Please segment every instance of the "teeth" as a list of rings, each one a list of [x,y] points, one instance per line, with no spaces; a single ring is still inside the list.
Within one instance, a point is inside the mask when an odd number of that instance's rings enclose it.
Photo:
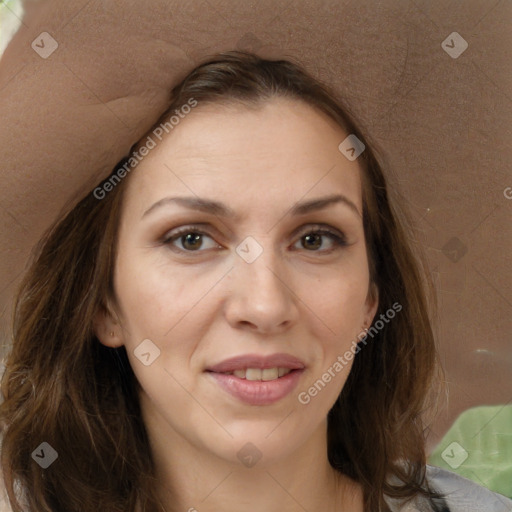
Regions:
[[[247,370],[246,368],[246,380],[254,381],[263,379],[262,378],[262,371],[263,370],[259,369],[248,368]]]
[[[279,369],[277,368],[272,368],[270,369],[263,369],[262,372],[261,379],[264,381],[274,380],[278,378]]]
[[[233,372],[226,372],[224,374],[233,375],[239,378],[248,380],[253,381],[267,381],[274,380],[278,378],[286,375],[292,371],[288,368],[276,368],[263,369],[253,368],[248,368],[245,370],[236,370]]]

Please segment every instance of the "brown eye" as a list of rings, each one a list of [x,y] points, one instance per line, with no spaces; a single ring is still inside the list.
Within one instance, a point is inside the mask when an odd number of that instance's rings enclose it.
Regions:
[[[321,247],[322,243],[322,235],[315,233],[316,234],[311,234],[305,235],[302,239],[304,242],[303,246],[306,248],[311,249],[317,249]]]
[[[183,247],[188,250],[188,249],[195,250],[201,247],[202,243],[201,236],[202,238],[202,234],[194,233],[188,233],[180,238]]]
[[[309,231],[302,235],[300,239],[302,247],[306,249],[310,252],[329,252],[348,245],[344,236],[341,236],[336,232],[326,229],[320,229],[318,230]],[[325,248],[322,250],[318,250],[322,247],[325,238],[329,238],[331,241],[330,247]]]
[[[187,227],[175,231],[168,234],[162,241],[163,244],[168,245],[175,250],[179,252],[203,252],[204,249],[219,247],[209,235],[200,230],[195,229],[191,226],[185,226]],[[210,247],[204,247],[206,238],[207,239],[211,240]]]

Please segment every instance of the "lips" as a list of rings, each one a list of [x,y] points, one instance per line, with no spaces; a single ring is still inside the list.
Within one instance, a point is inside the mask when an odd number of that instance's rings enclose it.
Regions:
[[[250,355],[238,356],[225,360],[206,369],[206,373],[225,391],[238,400],[250,405],[269,405],[280,400],[292,392],[297,386],[300,378],[305,368],[305,364],[297,358],[288,354],[276,354],[269,356]]]
[[[232,373],[239,370],[245,370],[251,368],[265,370],[263,369],[281,368],[293,370],[300,370],[305,368],[305,364],[300,360],[292,355],[282,353],[267,356],[263,356],[252,354],[236,356],[209,367],[205,370],[217,373]]]

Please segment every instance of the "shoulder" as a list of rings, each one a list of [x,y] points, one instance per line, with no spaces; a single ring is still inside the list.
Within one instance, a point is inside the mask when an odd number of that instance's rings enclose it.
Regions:
[[[0,498],[0,512],[12,512],[12,508],[10,506],[9,502],[3,483],[1,483]]]
[[[9,503],[9,501],[4,483],[3,475],[1,469],[0,470],[0,512],[12,512],[12,509]]]
[[[512,500],[488,489],[476,483],[457,474],[435,466],[426,465],[426,478],[431,489],[436,491],[442,495],[444,500],[437,501],[435,506],[429,503],[427,499],[419,496],[404,504],[395,499],[385,499],[393,512],[512,512]],[[396,479],[392,479],[391,483],[397,483]]]
[[[449,508],[450,512],[512,512],[512,500],[506,497],[492,491],[470,480],[450,471],[433,466],[427,465],[426,470],[427,478],[430,486],[444,495],[446,503]]]

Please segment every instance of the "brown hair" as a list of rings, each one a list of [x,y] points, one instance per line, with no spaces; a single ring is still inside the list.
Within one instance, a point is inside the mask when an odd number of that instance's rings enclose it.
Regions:
[[[100,201],[91,193],[50,230],[41,241],[17,295],[13,323],[13,347],[8,356],[2,386],[4,401],[0,407],[2,442],[2,469],[13,511],[134,511],[137,503],[147,512],[159,510],[154,488],[154,468],[147,435],[141,416],[138,399],[139,384],[129,363],[124,347],[113,349],[100,344],[93,331],[94,314],[115,302],[113,275],[119,218],[126,178]],[[273,96],[286,97],[310,104],[333,119],[348,133],[356,135],[367,147],[358,159],[363,176],[363,217],[371,281],[379,291],[377,318],[398,303],[403,307],[399,314],[375,334],[374,339],[358,352],[342,392],[328,415],[328,457],[332,466],[362,484],[366,512],[390,512],[384,496],[407,499],[420,494],[430,499],[436,496],[425,481],[424,416],[438,363],[431,316],[435,311],[435,298],[423,255],[413,243],[413,231],[397,195],[393,202],[388,197],[388,188],[372,142],[361,131],[339,96],[289,60],[265,60],[246,52],[229,52],[215,56],[198,66],[172,90],[169,107],[154,126],[193,98],[199,103],[235,102],[256,107]],[[58,452],[58,460],[44,471],[30,455],[43,441],[48,443]],[[23,493],[24,506],[14,500],[17,486]],[[130,154],[117,165],[109,179],[128,162]]]

